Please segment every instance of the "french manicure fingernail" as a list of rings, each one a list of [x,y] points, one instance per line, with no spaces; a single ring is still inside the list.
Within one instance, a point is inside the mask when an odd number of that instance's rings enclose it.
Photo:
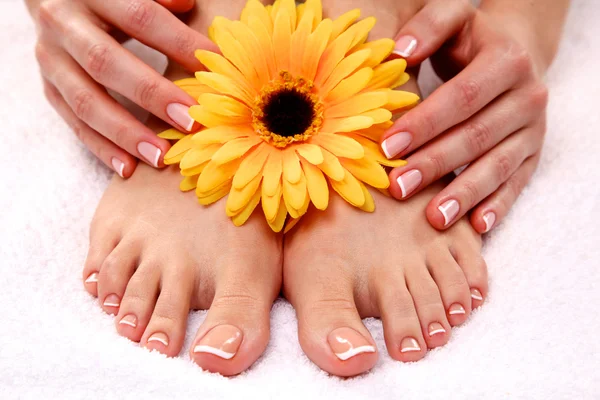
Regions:
[[[466,312],[463,306],[457,303],[453,304],[449,307],[448,315],[455,315],[466,314]]]
[[[98,281],[98,273],[96,272],[92,272],[85,281],[85,283],[97,283]]]
[[[119,324],[127,325],[133,327],[134,329],[137,325],[137,320],[136,316],[132,314],[127,314],[129,315],[125,315],[119,322]]]
[[[483,300],[483,297],[481,293],[478,289],[473,289],[475,288],[471,289],[471,298],[476,300],[481,301]]]
[[[120,298],[115,294],[109,294],[105,299],[103,303],[104,306],[109,307],[119,307],[120,303]]]
[[[452,200],[447,201],[438,207],[438,209],[444,217],[444,226],[447,226],[458,214],[460,209],[459,204],[456,200],[452,199]]]
[[[115,157],[114,156],[111,160],[111,163],[114,169],[119,175],[121,178],[125,178],[124,177],[123,173],[125,165],[122,161]]]
[[[422,173],[418,170],[411,170],[406,172],[397,178],[397,181],[402,193],[402,198],[406,198],[410,194],[421,184],[422,180]]]
[[[147,142],[140,142],[137,147],[139,152],[149,163],[155,167],[158,167],[158,162],[161,154],[161,150],[155,146]]]
[[[183,104],[177,103],[169,103],[166,108],[166,112],[169,117],[179,125],[188,131],[191,131],[195,121],[189,114],[189,107]]]
[[[161,332],[158,332],[153,334],[147,339],[147,343],[154,342],[159,342],[163,344],[164,346],[168,346],[169,343],[167,335]]]
[[[209,353],[224,359],[231,359],[237,352],[242,341],[243,334],[239,328],[231,325],[220,325],[211,329],[198,343],[194,348],[193,353]]]
[[[431,337],[435,335],[446,333],[446,331],[444,328],[441,324],[437,322],[434,322],[429,325],[428,329],[428,333],[430,337]]]
[[[484,233],[485,233],[489,232],[492,228],[495,222],[496,218],[496,216],[494,212],[487,212],[483,217],[485,224],[486,225]]]
[[[350,328],[337,328],[328,335],[328,342],[333,352],[340,360],[344,361],[357,355],[364,353],[373,353],[376,351],[374,346],[371,345],[361,334]]]
[[[407,132],[399,132],[389,137],[382,142],[381,146],[386,158],[390,159],[398,155],[409,146],[412,140],[412,135]]]
[[[415,37],[408,35],[399,38],[396,42],[394,53],[402,57],[409,57],[415,50],[417,46],[417,40]]]
[[[411,352],[417,352],[421,350],[417,340],[413,338],[409,337],[407,337],[402,340],[401,344],[401,348],[400,352],[402,353]]]

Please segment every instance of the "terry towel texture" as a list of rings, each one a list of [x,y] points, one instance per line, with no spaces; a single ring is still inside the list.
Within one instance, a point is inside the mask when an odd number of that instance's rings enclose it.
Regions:
[[[33,51],[36,33],[20,0],[0,0],[0,114],[2,145],[2,172],[0,196],[0,399],[222,399],[317,398],[330,399],[452,399],[498,398],[551,399],[600,399],[599,375],[600,327],[600,183],[600,4],[597,0],[574,1],[560,52],[547,80],[551,91],[546,148],[538,172],[506,220],[485,239],[484,253],[490,269],[489,301],[462,326],[454,330],[448,345],[431,352],[421,362],[404,364],[391,360],[385,350],[381,321],[365,320],[381,351],[380,361],[370,373],[347,381],[326,375],[306,358],[298,345],[295,312],[287,302],[278,300],[272,310],[272,338],[266,353],[249,371],[232,380],[204,372],[189,361],[186,351],[206,312],[191,312],[185,348],[180,358],[169,359],[148,352],[116,334],[112,320],[83,289],[80,275],[87,248],[89,222],[111,174],[82,147],[44,98]]]

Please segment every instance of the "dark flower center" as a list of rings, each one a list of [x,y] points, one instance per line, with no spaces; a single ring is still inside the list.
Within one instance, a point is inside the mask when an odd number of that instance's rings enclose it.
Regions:
[[[292,137],[296,135],[304,133],[311,125],[315,117],[314,105],[311,99],[305,94],[293,89],[285,89],[273,93],[269,96],[263,109],[263,115],[262,120],[268,130],[273,133],[285,137]]]

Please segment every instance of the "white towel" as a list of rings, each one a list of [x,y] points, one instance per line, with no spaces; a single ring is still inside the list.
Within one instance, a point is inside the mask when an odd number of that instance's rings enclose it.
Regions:
[[[89,222],[111,173],[83,148],[45,100],[33,52],[36,32],[20,0],[4,0],[0,2],[0,115],[2,175],[0,190],[0,399],[149,399],[270,399],[308,398],[339,399],[473,399],[478,398],[599,399],[600,301],[600,120],[600,4],[595,0],[574,2],[560,53],[548,78],[551,93],[546,146],[538,172],[506,220],[485,239],[485,252],[490,274],[489,300],[462,326],[454,330],[447,346],[430,352],[422,361],[406,364],[394,361],[386,354],[380,320],[365,320],[381,351],[380,361],[371,372],[353,379],[339,379],[322,372],[304,356],[298,344],[295,312],[286,301],[278,300],[272,310],[272,339],[266,353],[248,372],[231,379],[201,371],[185,353],[206,312],[191,312],[184,354],[172,359],[148,352],[116,334],[112,320],[82,288],[81,271],[87,247]]]

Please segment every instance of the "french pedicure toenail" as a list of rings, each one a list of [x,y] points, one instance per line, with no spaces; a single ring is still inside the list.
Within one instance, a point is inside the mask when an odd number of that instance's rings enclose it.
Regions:
[[[466,312],[463,306],[457,303],[450,305],[448,312],[449,315],[455,315],[466,314]]]
[[[481,293],[478,289],[471,289],[471,298],[475,300],[482,301],[483,299],[483,297]]]
[[[125,178],[124,177],[123,173],[125,165],[122,161],[115,157],[114,156],[111,160],[111,163],[114,169],[119,175],[121,178]]]
[[[421,349],[417,340],[413,338],[409,337],[402,339],[400,352],[402,353],[411,352],[419,352]]]
[[[402,193],[402,198],[406,198],[410,194],[421,184],[422,180],[422,173],[418,170],[411,170],[407,172],[398,177],[397,181]]]
[[[428,333],[430,337],[437,335],[446,333],[446,331],[443,326],[439,323],[438,322],[434,322],[429,325],[428,329]]]
[[[137,147],[139,152],[149,163],[155,167],[158,167],[158,162],[162,151],[155,146],[147,142],[140,142]]]
[[[109,307],[119,307],[120,305],[120,298],[115,294],[109,294],[105,299],[103,303],[104,306]]]
[[[96,272],[92,272],[85,281],[86,284],[95,283],[99,282],[98,281],[98,273]]]
[[[213,328],[198,342],[193,351],[195,353],[209,353],[224,359],[228,360],[234,357],[237,352],[242,341],[243,335],[240,329],[231,325],[220,325]]]
[[[164,346],[168,346],[169,343],[167,335],[161,332],[158,332],[153,334],[147,339],[147,343],[156,342],[158,342],[164,345]]]
[[[490,231],[494,225],[496,218],[496,216],[494,212],[487,212],[483,217],[483,219],[485,223],[485,229],[484,233],[486,233]]]
[[[438,209],[444,217],[444,226],[446,226],[458,215],[460,208],[459,204],[456,200],[452,199],[452,200],[447,201],[438,207]]]
[[[394,53],[402,57],[408,57],[414,52],[416,48],[418,43],[416,38],[410,35],[406,35],[399,38],[396,42]]]
[[[136,316],[132,314],[127,314],[129,315],[125,315],[119,322],[119,324],[126,325],[130,326],[134,328],[137,326],[137,320]]]
[[[407,132],[399,132],[389,137],[382,142],[381,146],[386,158],[390,159],[398,155],[409,146],[412,140],[412,135]]]
[[[329,334],[328,339],[329,344],[333,352],[340,360],[344,361],[363,353],[374,353],[376,350],[374,346],[370,345],[368,341],[360,334],[353,329],[344,327],[336,329]]]
[[[174,121],[182,127],[190,132],[194,124],[194,120],[189,114],[189,107],[183,104],[177,103],[171,103],[167,105],[166,110],[167,115]]]

